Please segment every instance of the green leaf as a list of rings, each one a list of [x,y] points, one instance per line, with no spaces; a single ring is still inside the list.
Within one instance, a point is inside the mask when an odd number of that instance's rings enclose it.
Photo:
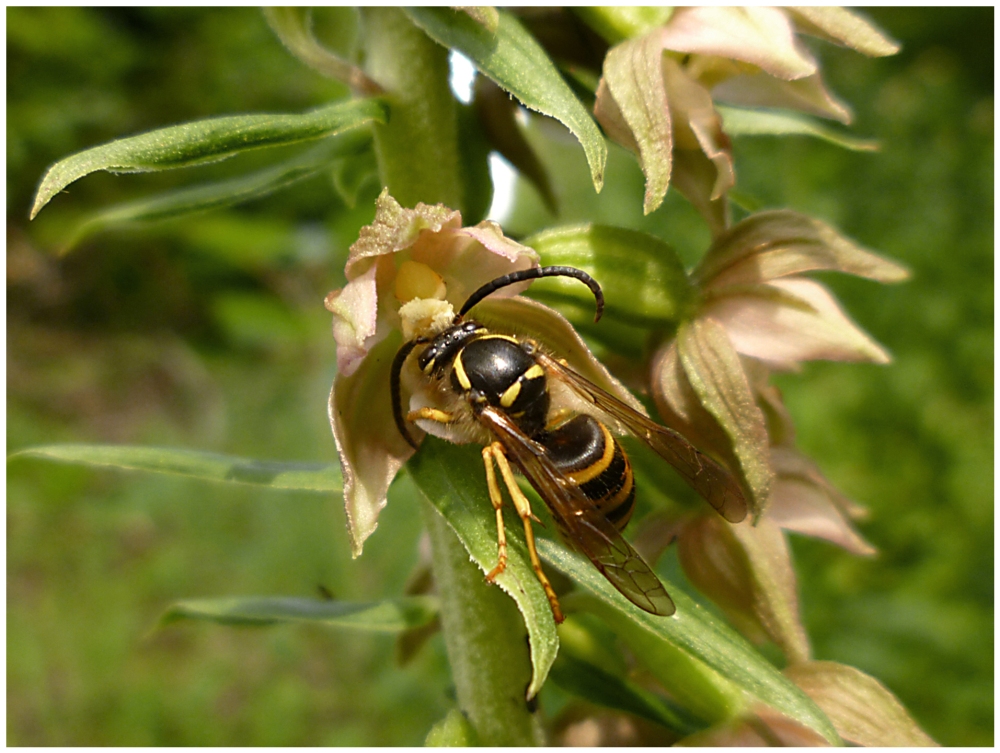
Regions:
[[[538,251],[543,264],[572,266],[586,271],[600,283],[605,297],[605,316],[644,326],[672,326],[690,313],[695,294],[678,256],[668,244],[653,236],[633,230],[593,224],[583,224],[550,229],[525,239],[524,243]],[[536,281],[530,289],[533,296],[543,300],[547,299],[577,302],[584,310],[593,311],[593,295],[575,280],[555,277]]]
[[[345,205],[351,209],[355,209],[362,188],[370,182],[378,184],[378,168],[374,152],[370,149],[338,160],[333,170],[333,181],[335,189]]]
[[[832,744],[840,744],[837,733],[821,710],[797,687],[787,679],[746,641],[696,603],[681,590],[664,581],[677,607],[675,615],[666,618],[649,614],[631,604],[589,563],[552,542],[540,540],[539,551],[544,560],[557,568],[594,597],[601,610],[601,616],[616,615],[614,628],[622,635],[621,626],[627,624],[629,630],[643,633],[647,638],[646,650],[636,656],[645,663],[650,657],[650,648],[660,644],[672,651],[678,649],[707,666],[752,698],[762,701],[819,733]]]
[[[181,449],[116,445],[60,444],[29,448],[9,455],[8,462],[17,458],[33,458],[100,467],[157,472],[195,477],[206,480],[257,485],[288,490],[340,493],[343,489],[339,465],[329,464],[255,460],[220,454]]]
[[[49,168],[41,182],[30,215],[32,219],[55,195],[72,182],[92,172],[103,170],[114,172],[144,172],[185,167],[224,159],[246,150],[287,144],[329,136],[373,122],[387,122],[387,106],[378,99],[360,99],[336,103],[301,114],[257,114],[213,118],[165,128],[118,140],[67,157]]]
[[[427,435],[419,452],[409,461],[407,468],[418,488],[447,521],[482,572],[488,573],[497,563],[497,533],[494,512],[488,494],[480,447],[467,445],[459,446]],[[520,520],[513,514],[513,520],[505,520],[508,543],[508,560],[505,572],[496,578],[496,584],[514,599],[524,619],[530,641],[533,670],[528,695],[532,696],[541,688],[558,651],[558,639],[549,603],[528,559]]]
[[[573,93],[546,52],[510,13],[499,12],[499,23],[496,33],[492,34],[464,13],[444,8],[410,8],[405,11],[413,21],[433,39],[445,47],[457,49],[471,59],[479,70],[515,97],[527,108],[555,118],[567,126],[582,145],[588,161],[594,186],[600,192],[603,183],[607,149],[603,136],[590,114]]]
[[[878,141],[853,137],[826,126],[807,116],[789,111],[753,109],[716,104],[716,108],[723,120],[723,130],[730,136],[753,136],[772,135],[777,136],[800,135],[812,136],[853,151],[876,151],[879,147]]]
[[[174,218],[237,204],[265,196],[315,175],[330,166],[332,161],[342,156],[356,154],[371,142],[370,134],[358,131],[333,138],[334,145],[327,145],[260,171],[227,180],[188,187],[132,202],[110,207],[85,219],[74,230],[61,253],[66,253],[88,236],[112,227],[147,223]]]
[[[350,628],[369,632],[394,633],[428,624],[437,615],[437,599],[427,596],[411,596],[370,603],[358,603],[290,597],[227,597],[179,601],[167,608],[160,621],[163,626],[182,619],[200,619],[226,624],[263,626],[289,622],[321,624],[330,627]]]
[[[264,9],[264,14],[268,24],[284,45],[293,55],[309,67],[323,75],[345,83],[356,93],[364,95],[376,95],[382,93],[381,87],[369,78],[358,68],[324,47],[317,41],[312,31],[312,9],[299,7],[269,7]]]
[[[496,8],[491,6],[462,6],[455,9],[460,10],[468,15],[490,33],[495,34],[499,26],[499,14]]]
[[[665,726],[685,736],[699,730],[692,723],[682,717],[659,697],[628,680],[609,673],[592,664],[563,653],[559,657],[552,669],[551,679],[563,689],[593,703],[604,707],[628,712]]]

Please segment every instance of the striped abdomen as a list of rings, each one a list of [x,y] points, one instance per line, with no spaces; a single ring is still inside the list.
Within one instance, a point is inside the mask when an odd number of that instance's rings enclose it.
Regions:
[[[589,415],[581,414],[539,437],[556,466],[578,485],[585,496],[594,503],[595,511],[607,519],[620,531],[626,526],[634,509],[635,491],[633,475],[630,463],[621,446],[604,425]]]

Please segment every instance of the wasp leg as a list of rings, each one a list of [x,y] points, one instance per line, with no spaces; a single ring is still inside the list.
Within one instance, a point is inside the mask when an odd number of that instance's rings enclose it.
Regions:
[[[486,576],[487,581],[492,582],[505,570],[507,561],[507,545],[504,524],[502,514],[502,507],[503,501],[502,494],[496,479],[494,467],[494,458],[495,448],[500,446],[496,443],[483,447],[482,454],[486,472],[487,484],[491,501],[496,512],[498,547],[498,560],[496,565]]]
[[[417,410],[409,412],[406,416],[406,420],[412,422],[423,419],[445,424],[454,422],[455,418],[453,415],[441,410],[426,406]]]
[[[496,444],[493,448],[491,453],[499,468],[517,511],[523,522],[528,553],[535,573],[543,588],[549,601],[556,623],[562,623],[564,619],[556,594],[550,582],[544,572],[537,552],[531,522],[532,518],[537,520],[531,511],[529,502],[520,489],[505,456],[501,445]]]

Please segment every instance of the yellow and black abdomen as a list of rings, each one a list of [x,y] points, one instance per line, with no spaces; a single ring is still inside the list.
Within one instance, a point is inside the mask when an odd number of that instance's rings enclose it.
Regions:
[[[554,463],[566,476],[577,484],[582,492],[594,505],[593,513],[602,515],[619,530],[623,530],[630,518],[635,506],[635,487],[631,465],[623,449],[605,425],[589,415],[581,414],[539,437]]]

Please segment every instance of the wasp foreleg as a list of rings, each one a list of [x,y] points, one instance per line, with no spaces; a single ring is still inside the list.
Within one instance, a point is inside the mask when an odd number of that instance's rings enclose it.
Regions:
[[[410,412],[406,416],[406,420],[410,422],[414,422],[418,420],[430,420],[439,423],[447,424],[455,421],[456,417],[451,414],[436,408],[426,406]]]
[[[524,526],[526,542],[530,559],[535,573],[543,588],[550,603],[554,618],[557,623],[562,623],[564,619],[556,594],[550,582],[544,572],[537,552],[531,523],[532,519],[537,520],[531,511],[529,502],[520,489],[504,453],[503,447],[499,443],[495,443],[490,446],[490,454],[495,460],[507,487],[519,516],[522,520]]]

